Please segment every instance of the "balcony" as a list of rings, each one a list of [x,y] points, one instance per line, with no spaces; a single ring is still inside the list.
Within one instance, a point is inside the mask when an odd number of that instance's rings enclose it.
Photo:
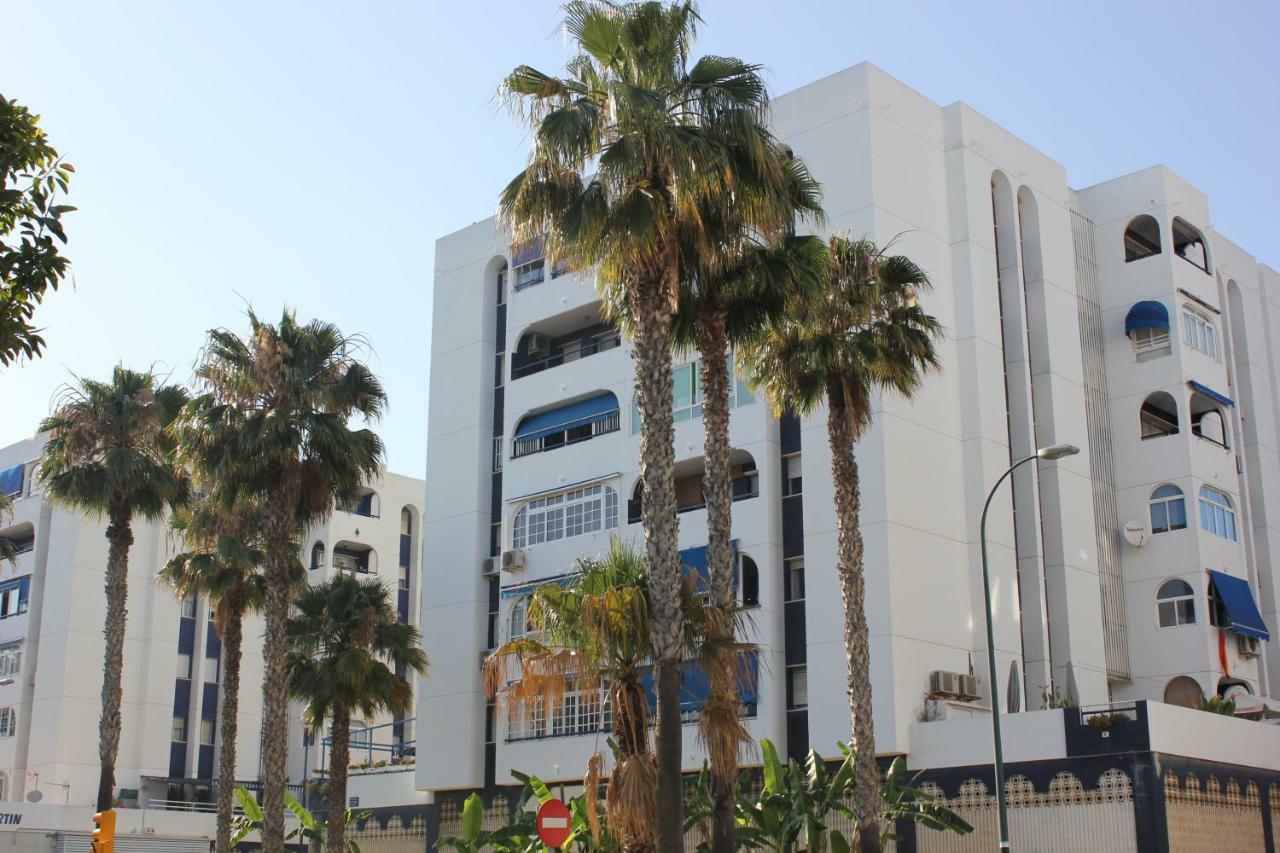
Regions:
[[[677,512],[684,513],[704,509],[706,505],[703,483],[705,475],[704,460],[700,457],[677,463],[675,467],[675,480]],[[730,470],[732,497],[733,502],[759,497],[758,473],[753,457],[745,450],[735,449],[730,451]],[[628,502],[628,524],[640,523],[642,517],[643,483],[638,481],[634,496]]]
[[[370,546],[343,540],[335,544],[333,554],[333,564],[334,568],[355,573],[365,574],[377,572],[377,563],[376,554]]]
[[[617,328],[603,319],[599,302],[536,322],[522,334],[512,354],[511,379],[516,380],[555,367],[619,347],[622,341]]]
[[[582,442],[620,429],[620,413],[616,397],[609,391],[522,417],[513,438],[511,455],[513,459]]]
[[[339,504],[338,509],[347,513],[364,517],[375,518],[380,517],[380,499],[376,492],[366,487],[354,501]]]

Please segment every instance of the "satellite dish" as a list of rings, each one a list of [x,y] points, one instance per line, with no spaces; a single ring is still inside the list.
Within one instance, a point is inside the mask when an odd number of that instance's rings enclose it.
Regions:
[[[43,797],[43,792],[37,789],[29,791],[26,795],[26,801],[33,803],[39,803]]]
[[[1126,523],[1123,528],[1123,533],[1127,542],[1134,547],[1141,548],[1151,540],[1151,534],[1147,529],[1146,525],[1138,521],[1131,521]]]

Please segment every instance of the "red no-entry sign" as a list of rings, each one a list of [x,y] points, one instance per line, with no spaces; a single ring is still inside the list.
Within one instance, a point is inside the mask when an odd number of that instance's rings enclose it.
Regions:
[[[536,827],[540,840],[549,847],[560,848],[569,838],[571,827],[570,812],[568,808],[561,800],[552,798],[546,801],[539,808],[536,815]]]

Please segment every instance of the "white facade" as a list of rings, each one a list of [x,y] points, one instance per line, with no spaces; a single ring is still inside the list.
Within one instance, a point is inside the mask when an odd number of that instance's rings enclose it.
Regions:
[[[35,438],[0,450],[0,482],[14,491],[13,517],[0,522],[0,536],[31,545],[13,564],[0,565],[0,709],[12,709],[14,725],[0,728],[0,802],[20,803],[38,789],[45,805],[93,807],[99,778],[98,740],[105,603],[103,591],[107,553],[104,522],[55,506],[42,495],[35,479],[42,445]],[[208,802],[217,772],[220,642],[210,622],[208,601],[181,602],[155,576],[179,545],[163,523],[135,519],[129,561],[129,590],[122,711],[123,727],[115,780],[125,808],[189,810],[191,802]],[[384,510],[366,517],[338,509],[327,523],[311,531],[307,543],[325,542],[330,556],[340,541],[374,550],[369,566],[393,591],[416,585],[423,481],[387,473],[371,486]],[[249,616],[244,627],[236,781],[254,781],[259,777],[263,623],[259,616]],[[291,725],[290,779],[296,782],[304,778],[301,722]],[[407,568],[401,569],[401,510],[410,515]],[[407,618],[416,623],[416,592],[399,592]],[[336,571],[329,559],[308,572],[314,584]],[[209,834],[214,826],[197,816],[191,832]],[[409,773],[404,775],[402,803],[414,798]],[[314,768],[324,765],[314,746],[308,756]],[[405,727],[404,741],[411,747],[412,723]],[[10,606],[9,587],[17,590]]]
[[[1274,632],[1280,529],[1277,385],[1280,339],[1280,277],[1211,230],[1206,198],[1161,166],[1077,192],[1068,185],[1065,169],[960,102],[943,108],[866,63],[777,98],[772,103],[775,130],[823,183],[829,231],[847,231],[912,256],[936,286],[924,301],[945,327],[941,371],[930,376],[914,400],[878,399],[874,424],[859,445],[877,750],[907,754],[936,670],[977,675],[980,696],[988,693],[978,529],[985,492],[1012,460],[1059,441],[1080,445],[1080,455],[1021,469],[994,504],[990,530],[998,680],[1002,697],[1016,689],[1022,708],[1039,708],[1053,691],[1086,705],[1118,699],[1162,699],[1171,678],[1188,675],[1209,696],[1227,675],[1265,696],[1280,656],[1241,657],[1235,631],[1210,625],[1209,568],[1246,581]],[[631,360],[599,327],[598,301],[590,274],[553,272],[515,254],[490,219],[437,241],[428,451],[422,620],[434,672],[419,691],[419,789],[441,791],[508,782],[511,767],[551,780],[580,778],[589,754],[606,749],[604,731],[576,735],[565,720],[512,727],[503,708],[488,708],[478,665],[485,650],[509,637],[516,587],[569,572],[574,558],[602,551],[611,533],[640,543],[640,526],[627,521],[638,475]],[[766,406],[743,395],[731,413],[730,436],[745,480],[733,513],[733,537],[759,571],[758,605],[750,612],[762,665],[750,733],[782,743],[799,738],[829,754],[850,735],[825,412],[800,420],[798,431],[772,417]],[[1173,325],[1169,355],[1138,360],[1125,317],[1142,300],[1162,300]],[[1176,398],[1184,426],[1177,435],[1142,440],[1138,412],[1145,396],[1160,389]],[[1185,578],[1195,591],[1194,622],[1160,628],[1155,589],[1169,578]],[[702,424],[686,399],[677,399],[677,476],[696,473],[702,449]],[[1219,489],[1235,508],[1235,541],[1202,531],[1196,495],[1203,484]],[[1151,535],[1149,498],[1165,482],[1184,492],[1187,527]],[[1233,403],[1198,394],[1222,410],[1226,441],[1192,433],[1190,379]],[[1163,253],[1125,263],[1125,225],[1142,212],[1156,218]],[[706,521],[692,477],[679,518],[681,549],[706,544]],[[1183,343],[1182,306],[1191,303],[1217,331],[1216,359]],[[1202,234],[1207,272],[1174,253],[1175,215]],[[600,522],[572,525],[556,511],[596,497],[569,493],[600,485]],[[515,551],[524,569],[486,574],[488,559]],[[1146,526],[1148,543],[1134,548],[1119,532],[1131,520]],[[686,767],[702,764],[692,727],[685,727]],[[804,592],[788,589],[786,575],[803,564]],[[611,528],[606,488],[616,495],[617,527]]]

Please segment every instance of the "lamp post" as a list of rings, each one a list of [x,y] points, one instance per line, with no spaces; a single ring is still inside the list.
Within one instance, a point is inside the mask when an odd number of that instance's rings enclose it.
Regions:
[[[1010,851],[1010,847],[999,708],[998,682],[995,657],[992,603],[988,563],[987,536],[986,532],[988,512],[998,488],[1019,466],[1038,459],[1055,460],[1079,453],[1079,448],[1069,444],[1057,444],[1038,449],[1035,454],[1014,462],[1000,477],[991,488],[982,511],[980,527],[981,559],[984,595],[986,611],[986,630],[994,753],[994,770],[999,822],[999,834],[998,847],[999,851]]]

